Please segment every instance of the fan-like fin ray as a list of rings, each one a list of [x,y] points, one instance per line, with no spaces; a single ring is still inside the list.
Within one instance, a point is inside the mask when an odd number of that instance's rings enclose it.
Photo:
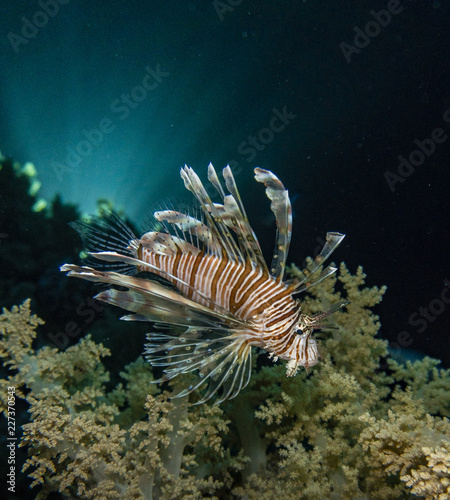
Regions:
[[[226,252],[228,257],[239,262],[242,258],[240,251],[236,243],[223,219],[223,212],[212,201],[198,176],[191,167],[185,166],[180,173],[186,188],[194,194],[202,209],[215,243]]]
[[[267,265],[264,259],[259,243],[255,234],[249,223],[241,198],[230,167],[228,166],[223,169],[223,175],[226,186],[230,194],[224,197],[224,206],[225,212],[231,217],[232,227],[238,238],[241,248],[245,253],[248,259],[256,264],[265,271],[268,272]]]
[[[212,234],[209,228],[201,221],[189,215],[173,210],[166,210],[164,211],[154,212],[154,217],[159,221],[164,221],[177,227],[184,235],[188,234],[191,240],[193,235],[200,241],[204,243],[208,252],[216,255],[219,249],[213,240]],[[190,251],[195,254],[196,253],[194,249],[190,247]],[[195,247],[192,243],[191,247]]]
[[[150,333],[147,337],[150,343],[146,345],[145,356],[152,365],[165,367],[164,374],[158,382],[168,381],[179,375],[198,371],[196,381],[173,397],[182,397],[206,385],[206,390],[201,399],[195,404],[200,404],[217,395],[216,405],[224,400],[233,398],[249,382],[251,367],[251,347],[245,334],[221,336],[216,331],[206,328],[190,328],[181,336],[174,336],[156,333]]]
[[[275,248],[270,272],[273,277],[280,281],[282,281],[284,275],[287,257],[289,249],[292,231],[292,209],[288,193],[281,181],[270,171],[257,168],[255,170],[255,179],[266,186],[266,195],[271,201],[271,209],[275,216],[276,220],[277,230]]]
[[[222,187],[216,172],[211,162],[208,166],[208,179],[213,186],[215,187],[222,199],[226,198],[225,197],[225,193]]]
[[[295,283],[296,293],[303,291],[326,278],[328,276],[334,273],[337,269],[331,266],[329,266],[323,270],[319,278],[311,284],[310,279],[311,276],[331,255],[344,238],[346,235],[336,232],[328,232],[326,236],[326,242],[320,253],[316,256],[314,260],[307,265],[306,269],[301,272],[306,276],[301,280]]]
[[[331,266],[327,266],[320,274],[318,278],[312,281],[308,281],[302,280],[302,284],[297,284],[293,293],[297,294],[305,291],[311,287],[316,285],[321,282],[326,278],[330,276],[336,272],[338,268]],[[310,274],[307,276],[311,276]]]
[[[114,251],[131,257],[135,255],[139,240],[120,217],[112,212],[103,218],[95,217],[90,217],[86,220],[69,223],[79,233],[84,245],[84,249],[90,253],[106,251]],[[112,270],[126,274],[136,274],[136,268],[124,262],[106,265],[98,262],[93,262],[89,257],[84,261],[88,264],[97,266],[102,265],[102,269]]]
[[[201,251],[198,248],[185,240],[171,234],[159,232],[151,231],[144,234],[139,241],[143,248],[149,249],[153,253],[161,255],[174,255],[178,252],[188,252],[195,255]]]

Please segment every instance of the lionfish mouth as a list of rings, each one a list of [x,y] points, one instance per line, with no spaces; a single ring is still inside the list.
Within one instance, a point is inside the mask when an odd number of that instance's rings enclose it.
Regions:
[[[185,375],[184,388],[173,397],[181,397],[199,391],[201,395],[195,405],[214,398],[216,403],[235,397],[248,383],[251,375],[251,356],[253,347],[263,347],[274,360],[287,359],[287,375],[292,377],[300,366],[309,367],[315,365],[319,358],[316,340],[312,336],[314,329],[331,328],[322,321],[348,303],[342,302],[333,305],[327,312],[309,316],[302,313],[300,302],[293,297],[337,271],[333,266],[327,266],[313,283],[311,277],[338,246],[345,235],[335,232],[327,233],[326,242],[320,254],[307,265],[302,278],[284,280],[284,276],[292,229],[292,212],[288,191],[271,171],[255,168],[255,180],[264,185],[276,220],[277,230],[275,249],[271,265],[266,264],[257,238],[249,222],[230,167],[223,169],[224,187],[211,163],[208,168],[208,180],[222,202],[215,203],[196,173],[188,166],[181,169],[181,176],[186,188],[193,194],[198,204],[197,213],[186,213],[174,207],[156,211],[151,229],[138,239],[119,217],[115,215],[72,224],[83,238],[92,266],[63,265],[60,269],[69,275],[113,286],[97,295],[96,299],[130,311],[122,320],[147,321],[163,327],[163,333],[150,332],[144,355],[154,367],[162,367],[164,374],[156,383]],[[298,335],[288,335],[296,325]],[[150,279],[141,275],[150,273]]]

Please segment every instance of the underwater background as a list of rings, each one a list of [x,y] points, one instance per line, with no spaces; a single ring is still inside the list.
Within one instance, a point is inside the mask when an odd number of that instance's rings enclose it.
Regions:
[[[449,168],[450,136],[450,5],[440,0],[332,1],[301,0],[279,1],[159,1],[145,2],[62,0],[20,1],[5,0],[0,7],[0,152],[0,306],[8,309],[31,297],[31,310],[47,322],[35,342],[36,348],[48,345],[62,349],[76,344],[81,336],[58,336],[71,320],[110,348],[113,355],[104,362],[116,384],[119,370],[141,353],[147,327],[117,324],[118,313],[88,302],[96,292],[86,283],[74,283],[59,272],[59,265],[77,261],[82,244],[68,223],[87,213],[96,213],[99,206],[113,207],[141,234],[154,207],[173,199],[191,202],[178,173],[184,164],[192,166],[203,180],[210,161],[218,170],[230,163],[253,228],[268,259],[272,252],[275,224],[262,188],[254,183],[253,170],[256,166],[273,171],[289,190],[294,211],[293,234],[288,262],[300,264],[317,250],[328,230],[347,234],[332,260],[345,263],[353,275],[361,264],[369,286],[388,286],[382,301],[374,309],[381,323],[377,336],[387,341],[390,355],[401,362],[431,357],[441,360],[440,368],[450,368]]]

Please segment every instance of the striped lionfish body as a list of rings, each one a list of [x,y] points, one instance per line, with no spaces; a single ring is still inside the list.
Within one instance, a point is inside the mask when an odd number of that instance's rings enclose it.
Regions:
[[[207,387],[199,403],[216,396],[216,403],[235,397],[250,379],[252,347],[258,347],[268,351],[270,358],[287,360],[287,376],[293,376],[302,365],[307,368],[318,363],[317,343],[312,336],[313,329],[327,328],[321,321],[346,303],[338,303],[325,313],[309,316],[302,313],[300,303],[293,296],[311,286],[307,279],[334,250],[345,236],[339,233],[327,233],[326,243],[321,252],[307,268],[304,280],[283,280],[292,227],[291,206],[287,190],[273,172],[256,168],[255,179],[264,184],[277,224],[277,237],[271,268],[266,265],[257,239],[250,225],[230,167],[223,169],[226,193],[213,167],[208,165],[208,179],[222,199],[222,203],[214,203],[196,173],[187,166],[181,169],[181,176],[187,189],[193,193],[200,206],[200,216],[169,209],[154,212],[155,223],[151,230],[138,239],[117,216],[111,216],[106,223],[99,220],[92,224],[78,223],[73,224],[87,244],[90,255],[96,259],[111,263],[107,266],[115,271],[66,264],[61,267],[68,275],[127,288],[111,288],[98,294],[95,299],[118,306],[132,312],[121,319],[147,321],[165,326],[164,333],[148,333],[145,355],[152,365],[164,367],[164,375],[159,381],[171,380],[178,375],[192,372],[198,375],[197,381],[176,396],[183,396],[201,387]],[[335,272],[336,268],[329,266],[323,270],[316,283]]]

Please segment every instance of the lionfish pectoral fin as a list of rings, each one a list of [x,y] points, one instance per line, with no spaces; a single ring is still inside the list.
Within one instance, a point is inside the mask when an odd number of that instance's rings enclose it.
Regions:
[[[185,326],[197,325],[213,329],[217,328],[221,329],[230,326],[230,320],[219,313],[210,310],[188,299],[181,297],[178,299],[164,294],[164,287],[157,285],[153,285],[144,292],[135,290],[121,291],[110,289],[100,293],[93,298],[116,306],[137,314],[127,315],[120,319],[127,320],[147,321],[167,325],[187,327]],[[170,289],[166,291],[170,294]]]
[[[276,220],[277,230],[275,248],[270,272],[272,276],[279,281],[282,281],[285,269],[287,256],[289,249],[292,231],[292,208],[288,193],[281,181],[271,172],[257,167],[254,171],[256,181],[263,183],[266,187],[266,195],[271,201],[271,209],[275,216]]]
[[[191,327],[183,334],[176,336],[157,333],[149,333],[147,337],[150,343],[146,345],[145,357],[154,366],[164,367],[164,374],[162,378],[154,382],[162,382],[170,380],[180,375],[195,372],[196,380],[192,384],[172,397],[183,397],[206,385],[206,390],[195,404],[200,404],[216,396],[215,404],[234,397],[248,384],[251,373],[251,347],[245,335],[236,335],[224,330],[215,330],[208,328],[197,328]]]
[[[295,290],[292,292],[295,294],[300,293],[305,291],[311,287],[316,285],[321,282],[325,279],[333,274],[337,271],[337,268],[333,266],[327,266],[320,274],[317,279],[315,279],[312,281],[306,281],[310,275],[308,274],[306,278],[304,278],[301,282],[291,281],[291,282],[295,283]]]
[[[122,275],[117,273],[100,271],[87,267],[66,264],[61,267],[61,271],[68,271],[68,275],[85,279],[89,281],[127,287],[129,291],[122,291],[111,289],[99,293],[95,298],[146,317],[151,321],[168,324],[187,326],[193,324],[198,324],[210,327],[213,325],[233,327],[243,327],[245,323],[230,315],[203,306],[156,281]]]
[[[319,283],[324,279],[337,271],[337,267],[329,266],[324,269],[318,279],[311,281],[310,279],[312,275],[326,259],[328,259],[337,247],[342,241],[346,235],[336,232],[328,232],[326,235],[326,241],[321,251],[307,266],[302,272],[305,277],[301,280],[292,280],[292,282],[295,286],[295,291],[292,293],[299,293]]]

